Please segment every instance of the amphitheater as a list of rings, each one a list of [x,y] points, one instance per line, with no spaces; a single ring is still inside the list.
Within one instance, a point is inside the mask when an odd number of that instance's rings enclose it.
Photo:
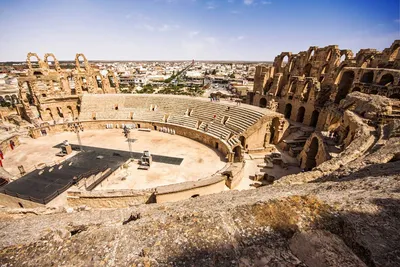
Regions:
[[[75,70],[51,69],[49,64],[37,57],[38,64],[33,67],[28,53],[29,75],[20,78],[20,102],[15,109],[24,121],[12,120],[3,115],[9,130],[3,134],[1,146],[5,157],[1,171],[3,185],[0,189],[0,226],[1,230],[0,263],[6,266],[64,265],[69,266],[105,265],[164,266],[400,266],[400,183],[400,82],[400,40],[396,40],[391,46],[381,52],[374,49],[362,49],[354,56],[351,50],[340,50],[338,46],[314,47],[296,54],[285,52],[277,56],[272,66],[261,65],[256,68],[254,91],[248,93],[245,104],[223,100],[211,103],[207,98],[160,95],[118,94],[118,84],[112,73],[99,73],[77,53]],[[151,151],[154,161],[149,170],[138,170],[138,158],[145,149]],[[72,143],[73,153],[60,159],[55,155],[64,139]],[[122,133],[124,126],[132,130],[126,139]],[[65,77],[73,77],[74,83],[69,82]]]

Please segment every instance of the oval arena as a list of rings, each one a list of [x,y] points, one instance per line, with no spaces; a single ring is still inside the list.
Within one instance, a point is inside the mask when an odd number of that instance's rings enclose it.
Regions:
[[[6,171],[15,176],[19,176],[21,170],[16,167],[22,162],[25,172],[23,176],[2,190],[2,203],[13,206],[33,207],[38,205],[57,206],[68,206],[86,205],[94,207],[121,207],[141,203],[173,201],[234,189],[248,189],[251,179],[243,179],[245,169],[243,148],[252,151],[274,151],[274,140],[279,140],[286,121],[282,115],[270,110],[229,101],[213,102],[205,98],[165,95],[99,94],[84,94],[76,110],[80,109],[79,117],[75,117],[75,123],[79,121],[79,135],[82,142],[83,153],[81,152],[77,135],[72,126],[75,114],[71,113],[61,117],[56,113],[48,112],[48,122],[31,129],[30,135],[36,139],[19,137],[20,145],[8,153],[8,157],[4,162]],[[146,150],[152,154],[153,162],[148,170],[141,170],[138,162],[142,154]],[[61,158],[56,156],[64,139],[68,140],[73,150],[71,154]],[[125,138],[123,132],[125,127],[131,129],[129,138]],[[130,142],[132,154],[128,151]]]

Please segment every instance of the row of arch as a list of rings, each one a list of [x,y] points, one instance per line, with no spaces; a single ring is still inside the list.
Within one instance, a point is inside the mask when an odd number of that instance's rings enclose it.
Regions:
[[[35,53],[31,53],[30,51],[27,55],[27,59],[26,60],[28,67],[30,70],[38,68],[50,69],[54,69],[58,71],[62,69],[61,68],[59,62],[53,53],[46,53],[43,60]],[[83,67],[87,72],[90,68],[90,65],[87,59],[84,54],[80,53],[77,53],[75,59],[75,64],[77,68],[77,69],[81,70]],[[52,60],[49,59],[52,58]]]
[[[0,103],[4,103],[7,102],[11,104],[16,104],[20,103],[20,101],[16,94],[11,94],[13,95],[8,95],[0,96]]]
[[[305,113],[306,112],[305,107],[302,106],[298,108],[298,109],[296,117],[296,122],[303,123],[304,123]],[[309,126],[314,127],[316,127],[317,126],[320,113],[318,110],[314,110],[312,113],[311,118],[309,125]],[[284,114],[285,118],[290,119],[292,116],[292,110],[293,108],[291,104],[289,102],[285,107]]]
[[[339,104],[341,100],[345,98],[350,92],[354,82],[355,74],[353,70],[345,70],[342,75],[338,87],[337,93],[334,100],[335,103]],[[390,86],[394,84],[394,77],[391,73],[383,74],[377,84],[381,86]],[[374,71],[366,71],[362,76],[360,80],[361,83],[372,84],[374,79]],[[399,98],[397,93],[388,96],[391,98]],[[351,91],[361,91],[360,87],[356,87]],[[372,94],[378,94],[378,91],[375,90]]]

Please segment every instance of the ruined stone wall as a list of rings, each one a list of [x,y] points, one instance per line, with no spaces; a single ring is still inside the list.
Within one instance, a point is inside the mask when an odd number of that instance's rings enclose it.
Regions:
[[[55,119],[51,115],[55,116],[60,112],[55,112],[57,108],[69,109],[68,113],[76,113],[74,116],[77,117],[77,106],[79,96],[85,93],[94,93],[98,94],[113,93],[118,93],[119,84],[116,75],[109,71],[105,76],[101,74],[99,70],[93,69],[86,58],[83,54],[77,54],[75,60],[76,65],[74,70],[61,69],[60,64],[53,54],[45,54],[43,61],[36,53],[28,53],[27,58],[27,64],[29,68],[26,76],[22,76],[18,78],[19,89],[20,91],[19,96],[23,105],[24,112],[30,121],[34,121],[39,118],[30,110],[30,106],[34,106],[38,109],[40,116],[43,121],[50,121]],[[51,63],[48,58],[53,58]],[[31,61],[32,57],[37,60]],[[65,104],[62,102],[70,102]]]
[[[152,195],[152,193],[144,190],[118,189],[120,190],[113,189],[115,190],[107,190],[85,191],[67,191],[67,202],[69,206],[74,207],[85,206],[93,208],[126,208],[133,205],[144,204],[148,202]]]
[[[362,49],[354,56],[353,51],[340,49],[337,45],[333,45],[321,48],[311,47],[306,51],[302,51],[297,54],[284,52],[276,57],[272,67],[259,66],[255,74],[255,85],[252,94],[252,104],[265,108],[272,99],[279,103],[278,111],[285,114],[286,106],[291,105],[291,112],[287,112],[286,117],[320,129],[326,123],[322,120],[327,118],[324,108],[330,105],[337,105],[351,92],[358,91],[370,94],[376,94],[395,99],[400,99],[400,40],[396,40],[390,47],[380,52],[374,49]],[[312,117],[313,113],[324,114],[315,121]],[[305,111],[299,109],[303,107]]]

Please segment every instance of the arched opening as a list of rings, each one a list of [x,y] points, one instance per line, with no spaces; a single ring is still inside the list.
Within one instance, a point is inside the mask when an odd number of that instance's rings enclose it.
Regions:
[[[265,108],[267,106],[267,102],[266,98],[261,98],[260,101],[259,106],[263,108]]]
[[[305,109],[304,107],[300,107],[298,110],[296,121],[297,122],[303,123],[304,119]]]
[[[191,196],[191,198],[195,198],[201,196],[199,194],[195,194]]]
[[[320,74],[319,82],[322,83],[325,78],[326,74],[328,71],[328,69],[329,65],[326,65],[322,67]]]
[[[36,55],[32,55],[30,56],[29,57],[29,61],[31,68],[37,68],[41,67],[39,65],[39,59]],[[33,57],[33,61],[32,59]]]
[[[296,93],[297,89],[297,81],[293,81],[292,83],[291,81],[289,92],[290,93],[293,95]]]
[[[73,120],[74,116],[74,114],[73,110],[71,106],[67,106],[67,114],[69,119],[72,120]]]
[[[98,75],[94,77],[96,78],[95,79],[97,83],[97,86],[100,88],[102,88],[102,81],[100,76]]]
[[[308,171],[312,170],[312,168],[316,167],[316,156],[318,152],[319,144],[318,140],[315,136],[312,140],[310,145],[306,154],[307,156],[305,166],[305,170]]]
[[[244,136],[240,136],[239,139],[242,146],[243,147],[245,147],[245,144],[246,140]]]
[[[309,62],[304,68],[304,69],[303,73],[305,77],[309,77],[311,76],[311,72],[312,66]]]
[[[391,94],[389,97],[389,98],[394,99],[400,99],[400,93],[393,93],[395,94]]]
[[[315,51],[313,48],[310,53],[309,60],[310,60],[314,57],[315,53]]]
[[[85,59],[83,55],[79,55],[77,59],[78,67],[82,69],[82,68],[86,70],[86,64]]]
[[[352,71],[347,71],[343,73],[341,80],[338,86],[338,91],[335,98],[335,103],[338,104],[339,104],[340,100],[344,99],[347,95],[349,92],[353,82],[354,78],[354,72]]]
[[[369,72],[364,73],[360,81],[360,82],[365,83],[372,83],[373,81],[374,75],[373,71],[369,71]]]
[[[286,103],[284,114],[285,118],[290,119],[292,110],[292,105],[288,103],[287,105]]]
[[[341,63],[346,60],[346,55],[343,53],[340,58],[340,63]]]
[[[288,55],[285,55],[282,59],[281,64],[281,68],[283,68],[288,64],[289,60],[289,59]]]
[[[240,146],[236,146],[233,150],[234,154],[234,162],[240,162],[241,160],[241,148]]]
[[[312,83],[310,80],[304,87],[301,98],[303,100],[301,101],[307,102],[309,97],[310,92],[312,87]]]
[[[113,88],[117,86],[115,84],[114,77],[112,76],[108,76],[109,82],[111,87],[113,87]]]
[[[49,56],[48,55],[46,59],[45,59],[47,63],[49,69],[53,69],[56,70],[56,62],[54,56],[50,55]],[[51,61],[50,59],[51,57]]]
[[[54,118],[50,108],[48,108],[46,109],[46,113],[49,119],[50,117],[52,121],[53,119],[54,121]]]
[[[270,138],[269,143],[274,143],[276,136],[278,136],[279,132],[280,122],[279,117],[278,119],[277,117],[273,119],[270,128]]]
[[[384,75],[380,78],[379,85],[386,86],[388,86],[393,85],[394,79],[393,75],[389,73],[388,73]]]
[[[62,110],[62,108],[61,107],[57,107],[57,112],[59,117],[62,118],[64,117]]]
[[[315,110],[312,113],[310,124],[311,127],[316,127],[318,122],[319,115],[319,111]]]
[[[4,97],[6,101],[7,102],[11,103],[11,96],[9,95],[7,95]]]
[[[352,92],[361,92],[361,91],[360,87],[357,87],[353,88]]]

